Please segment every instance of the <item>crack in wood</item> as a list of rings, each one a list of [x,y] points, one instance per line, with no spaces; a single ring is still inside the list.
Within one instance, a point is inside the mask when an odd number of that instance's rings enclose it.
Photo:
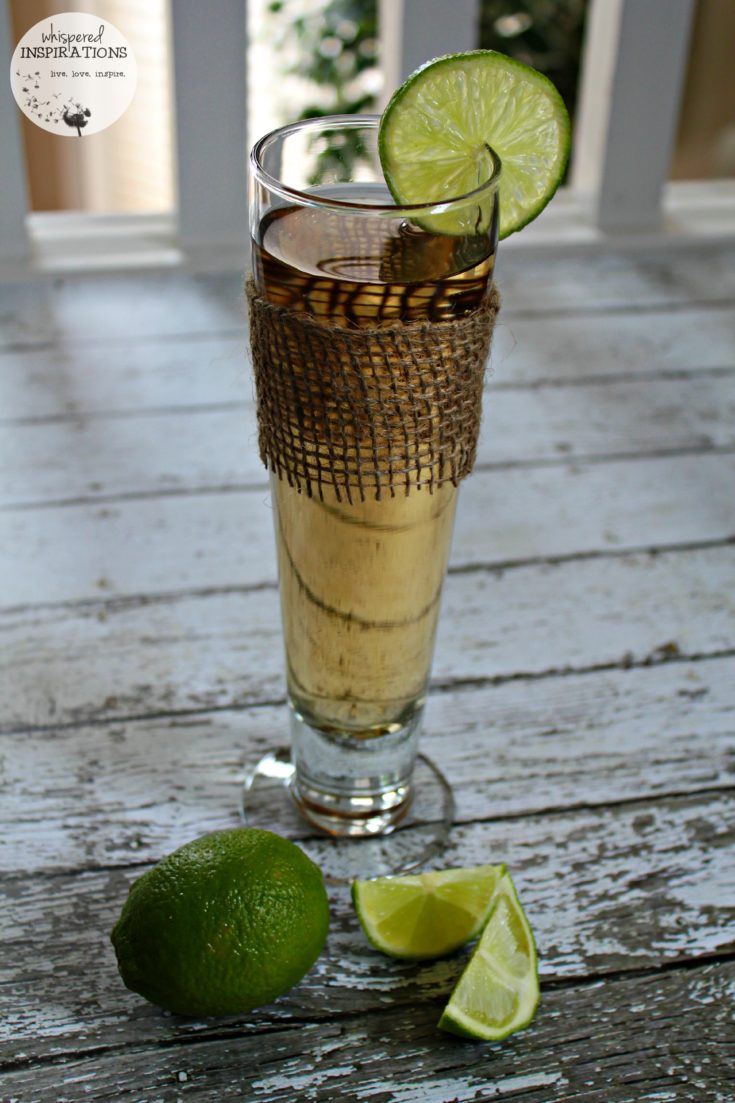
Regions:
[[[690,381],[694,383],[700,378],[729,378],[735,370],[731,364],[699,366],[694,365],[686,368],[666,368],[652,369],[643,376],[639,373],[631,370],[596,374],[592,376],[579,375],[568,378],[541,378],[524,381],[505,380],[491,376],[491,383],[488,389],[489,397],[497,390],[523,393],[529,391],[575,388],[600,387],[629,383],[640,384],[649,381]]]
[[[20,513],[38,510],[49,510],[94,505],[94,506],[124,502],[156,500],[174,498],[192,498],[262,492],[268,492],[268,484],[265,480],[261,482],[247,482],[195,487],[174,487],[170,488],[121,492],[107,495],[101,494],[96,495],[9,503],[0,505],[0,513]]]
[[[735,545],[735,534],[728,536],[707,540],[682,542],[667,544],[628,546],[624,548],[609,548],[582,550],[578,552],[554,555],[521,557],[510,559],[474,563],[470,562],[450,567],[448,573],[455,575],[488,572],[503,572],[525,567],[546,566],[555,566],[575,562],[583,562],[596,560],[623,559],[629,556],[642,555],[653,557],[663,554],[673,554]],[[0,607],[0,616],[4,611]]]
[[[634,977],[638,978],[655,977],[663,974],[695,971],[707,965],[727,964],[735,961],[735,942],[732,949],[710,953],[704,953],[690,957],[685,956],[653,966],[637,966],[633,965],[629,968],[610,970],[600,970],[583,979],[571,977],[546,978],[541,981],[541,986],[545,991],[574,989],[586,985],[596,985],[603,981],[614,981]]]
[[[488,366],[486,392],[489,399],[497,391],[519,393],[541,390],[608,387],[623,384],[645,384],[658,381],[679,382],[683,381],[695,383],[704,378],[727,378],[735,373],[735,367],[726,364],[699,366],[693,363],[690,367],[650,369],[644,376],[631,370],[567,378],[538,378],[525,381],[497,378],[493,369]],[[93,421],[113,420],[118,421],[146,419],[169,416],[194,416],[254,409],[254,402],[244,399],[230,399],[221,401],[140,406],[136,408],[82,408],[66,411],[24,415],[15,417],[0,417],[0,428],[38,427],[48,425],[76,425]]]
[[[169,605],[183,599],[205,599],[217,596],[244,595],[278,589],[278,581],[274,579],[239,585],[235,584],[199,587],[186,587],[164,592],[135,593],[104,597],[83,598],[45,602],[25,603],[0,607],[0,617],[33,614],[45,611],[96,612],[115,612],[156,605]],[[447,576],[489,573],[501,574],[518,569],[555,566],[600,560],[622,560],[639,556],[654,557],[722,548],[735,545],[735,534],[717,538],[653,545],[645,544],[620,548],[589,549],[576,552],[463,563],[448,566]]]
[[[47,340],[37,341],[8,341],[0,344],[0,355],[6,354],[31,353],[46,350],[59,351],[77,347],[90,349],[133,345],[149,343],[160,344],[175,342],[211,341],[213,339],[236,339],[241,340],[244,354],[247,343],[247,324],[244,317],[241,326],[227,326],[189,332],[127,334],[86,337],[78,332],[73,335],[64,335],[63,340],[53,337]],[[715,301],[711,305],[716,310],[719,304]],[[693,309],[699,308],[694,304]]]
[[[239,482],[193,487],[173,487],[125,491],[107,494],[85,495],[13,502],[0,505],[0,513],[10,514],[112,504],[125,502],[234,495],[246,493],[267,492],[269,484],[265,481]],[[573,467],[579,469],[589,466],[600,466],[622,462],[644,462],[679,457],[722,456],[735,455],[735,446],[727,445],[704,444],[671,448],[657,448],[646,452],[580,453],[522,460],[518,459],[476,463],[474,473],[490,473],[500,471],[518,471],[565,468]]]
[[[201,415],[224,412],[236,411],[253,408],[253,403],[246,400],[236,400],[232,400],[191,405],[175,405],[149,406],[133,409],[80,409],[66,412],[31,415],[15,418],[0,418],[0,427],[32,427],[48,425],[67,424],[75,425],[81,422],[112,420],[133,420],[153,418],[162,416]],[[709,374],[717,369],[703,369],[703,373]]]
[[[735,656],[735,648],[727,648],[703,652],[694,652],[686,654],[678,650],[673,652],[658,647],[641,659],[629,658],[625,656],[620,660],[613,662],[577,666],[551,667],[541,671],[522,671],[479,678],[459,678],[435,681],[431,683],[430,692],[448,692],[460,689],[483,688],[505,684],[515,681],[536,681],[617,670],[632,670],[677,663],[708,661]]]
[[[1,1068],[10,1094],[26,1085],[57,1087],[62,1068],[69,1071],[64,1084],[78,1083],[73,1070],[94,1069],[97,1099],[114,1099],[134,1070],[145,1068],[148,1087],[159,1092],[184,1061],[191,1087],[228,1083],[251,1087],[248,1099],[293,1100],[297,1079],[309,1099],[377,1099],[372,1084],[384,1084],[387,1100],[402,1081],[400,1066],[407,1063],[411,1083],[429,1099],[431,1090],[459,1072],[464,1085],[496,1092],[501,1084],[514,1087],[513,1097],[539,1103],[538,1088],[544,1086],[544,1103],[580,1098],[626,1103],[642,1099],[622,1093],[626,1087],[643,1083],[698,1086],[702,1090],[730,1084],[729,1063],[734,1047],[724,1008],[713,1014],[705,1005],[724,999],[733,974],[727,963],[653,976],[624,975],[604,982],[589,980],[561,992],[547,989],[536,1021],[528,1033],[499,1047],[469,1047],[438,1034],[434,1025],[441,1001],[425,1000],[413,1011],[410,1043],[405,1036],[405,1008],[378,1008],[326,1018],[254,1026],[242,1021],[199,1033],[79,1048],[6,1061]],[[325,1066],[340,1078],[338,1095],[323,1095]],[[340,1077],[348,1057],[354,1095]],[[575,1029],[581,1019],[588,1024],[584,1034]],[[591,1085],[597,1084],[602,1094],[589,1095]],[[647,1054],[651,1059],[645,1072],[640,1065]]]
[[[702,663],[735,657],[735,648],[725,648],[706,652],[668,653],[658,648],[640,660],[624,658],[615,662],[553,668],[542,671],[516,672],[489,676],[485,678],[459,678],[431,681],[429,688],[429,694],[477,690],[504,685],[515,682],[531,682],[617,671],[638,670],[670,664]],[[232,713],[239,714],[254,709],[285,706],[288,699],[284,696],[248,700],[241,703],[235,702],[217,705],[104,716],[81,716],[75,719],[42,725],[0,725],[0,736],[68,731],[86,727],[93,727],[191,717],[204,717],[210,714]]]
[[[465,819],[454,824],[455,829],[467,830],[488,825],[510,824],[532,818],[542,820],[566,817],[576,813],[604,814],[619,809],[629,810],[634,808],[655,806],[659,801],[688,803],[695,799],[710,798],[719,799],[735,793],[735,785],[677,791],[657,791],[655,795],[625,797],[597,802],[581,802],[565,805],[536,807],[531,814],[527,810]],[[128,859],[115,863],[96,863],[58,868],[34,868],[32,876],[50,880],[72,877],[80,873],[91,875],[110,873],[145,871],[155,864],[150,858],[137,861]],[[294,842],[302,844],[324,840],[324,836],[316,832],[304,822],[302,832],[292,831],[288,835]],[[5,870],[0,874],[0,884],[25,883],[29,877],[26,871]],[[574,983],[577,978],[546,980],[546,984],[562,987]],[[712,955],[713,961],[728,960],[735,954],[735,942],[733,950]],[[427,821],[416,821],[410,827],[397,830],[418,831],[427,826]],[[689,958],[684,957],[671,962],[671,969],[681,968]],[[608,973],[603,970],[595,973],[596,977],[614,976],[619,970]],[[647,968],[638,966],[631,970],[644,976]],[[704,954],[692,959],[696,964],[708,959]],[[663,965],[650,968],[652,973],[668,967]]]
[[[450,613],[428,710],[423,747],[451,770],[461,811],[446,854],[447,864],[507,860],[539,940],[543,1005],[530,1031],[497,1047],[470,1046],[438,1034],[434,1022],[462,964],[458,959],[418,968],[384,961],[364,944],[346,894],[332,893],[333,921],[326,955],[298,988],[262,1013],[232,1023],[184,1024],[135,999],[118,983],[107,935],[130,881],[174,845],[235,819],[243,758],[282,734],[274,581],[264,542],[246,551],[232,515],[256,505],[266,485],[255,465],[238,462],[244,377],[232,371],[247,338],[239,277],[130,277],[8,289],[3,367],[20,419],[6,418],[11,482],[3,521],[29,557],[3,618],[6,811],[0,851],[10,867],[3,918],[7,930],[4,1097],[25,1100],[178,1098],[379,1103],[501,1097],[532,1103],[636,1103],[645,1097],[730,1100],[735,1046],[731,1019],[735,957],[731,926],[733,761],[732,504],[725,489],[733,469],[731,321],[732,252],[559,261],[550,285],[547,261],[507,259],[508,302],[496,338],[497,433],[477,469],[445,598]],[[50,572],[48,554],[61,555],[70,524],[74,535],[65,564]],[[160,431],[172,436],[172,449],[156,447]],[[216,464],[206,454],[211,438],[219,444]],[[117,457],[135,456],[122,478]]]
[[[601,304],[584,307],[556,305],[552,308],[537,307],[519,308],[511,306],[503,306],[502,316],[503,322],[518,319],[528,319],[565,318],[578,317],[583,318],[622,314],[628,315],[632,314],[643,315],[659,312],[706,309],[716,311],[732,311],[732,299],[699,299],[689,298],[684,305],[673,301],[653,303],[627,303],[624,307],[618,304]]]
[[[236,325],[215,325],[210,328],[188,331],[127,333],[84,336],[78,329],[43,338],[31,337],[27,339],[12,337],[0,342],[0,355],[37,352],[45,350],[58,351],[74,348],[87,348],[91,349],[152,343],[163,344],[174,342],[204,342],[219,338],[241,339],[244,347],[246,342],[247,322],[243,308],[242,320]],[[502,313],[502,324],[515,320],[541,320],[555,318],[590,318],[610,316],[647,315],[674,312],[678,314],[703,310],[715,312],[731,312],[732,298],[708,297],[690,297],[685,300],[631,301],[609,303],[564,305],[558,302],[551,308],[514,306],[509,295]],[[232,276],[241,288],[241,276]]]

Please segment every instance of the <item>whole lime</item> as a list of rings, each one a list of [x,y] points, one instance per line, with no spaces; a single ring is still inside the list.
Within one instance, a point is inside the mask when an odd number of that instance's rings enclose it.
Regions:
[[[265,830],[239,828],[212,833],[185,845],[168,856],[134,882],[111,935],[124,985],[156,1004],[180,1014],[202,1016],[245,1012],[270,1002],[296,984],[315,962],[323,947],[329,923],[328,902],[321,871],[293,842]]]

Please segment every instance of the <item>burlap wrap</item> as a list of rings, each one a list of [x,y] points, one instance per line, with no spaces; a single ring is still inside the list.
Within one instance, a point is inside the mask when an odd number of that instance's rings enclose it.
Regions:
[[[495,287],[481,309],[463,317],[444,322],[415,322],[367,328],[342,328],[264,301],[249,279],[247,290],[250,312],[251,345],[256,385],[260,456],[265,466],[302,492],[324,496],[324,487],[331,487],[337,500],[409,493],[413,487],[431,490],[450,480],[455,485],[473,469],[480,426],[483,377],[499,300]]]

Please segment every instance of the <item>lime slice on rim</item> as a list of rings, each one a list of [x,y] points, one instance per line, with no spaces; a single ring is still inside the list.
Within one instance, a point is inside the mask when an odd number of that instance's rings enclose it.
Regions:
[[[561,96],[552,83],[536,70],[495,51],[479,50],[436,58],[414,72],[394,94],[383,113],[379,130],[379,153],[386,182],[397,204],[431,204],[467,194],[488,181],[494,169],[493,150],[502,163],[499,190],[501,239],[518,230],[535,218],[552,198],[564,174],[570,151],[570,121]],[[461,206],[417,221],[426,229],[447,233],[468,233],[469,227],[467,206]]]
[[[510,877],[505,871],[498,883],[492,903],[490,917],[468,964],[454,989],[438,1024],[441,1029],[461,1036],[485,1040],[500,1040],[530,1024],[540,1000],[536,952],[533,936]]]
[[[450,953],[478,934],[485,924],[492,908],[496,887],[505,870],[503,866],[482,865],[473,867],[429,872],[417,875],[399,876],[352,882],[353,902],[362,927],[370,942],[378,949],[391,956],[418,959],[436,958]]]

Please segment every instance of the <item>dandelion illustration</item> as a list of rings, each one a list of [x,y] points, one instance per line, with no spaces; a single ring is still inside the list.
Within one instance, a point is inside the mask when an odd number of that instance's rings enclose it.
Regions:
[[[40,72],[36,72],[35,77],[30,73],[23,75],[20,69],[14,71],[19,78],[24,96],[24,107],[28,116],[55,127],[62,127],[62,123],[81,136],[92,115],[91,109],[78,101],[64,96],[62,92],[47,92],[44,83],[40,78]],[[32,89],[42,89],[42,94],[46,93],[48,98],[42,99]]]
[[[82,128],[86,127],[89,117],[91,117],[91,112],[89,108],[84,108],[79,103],[73,105],[78,109],[75,111],[71,111],[68,105],[64,108],[62,117],[65,124],[71,128],[76,128],[79,137],[81,137]]]

